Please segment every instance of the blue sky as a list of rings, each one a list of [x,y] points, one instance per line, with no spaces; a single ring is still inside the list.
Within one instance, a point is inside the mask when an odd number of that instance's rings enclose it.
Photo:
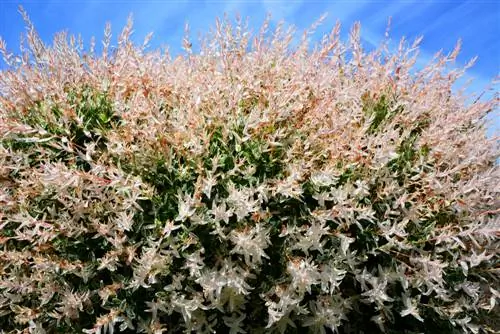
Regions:
[[[331,29],[337,20],[341,20],[344,37],[355,21],[361,21],[363,41],[367,47],[378,44],[384,36],[388,18],[392,16],[391,37],[395,45],[403,35],[411,40],[420,35],[424,36],[421,53],[421,63],[425,63],[437,50],[451,51],[459,37],[463,42],[463,48],[457,64],[462,65],[475,56],[479,56],[476,64],[468,76],[475,79],[470,91],[480,91],[491,79],[500,74],[500,0],[471,0],[467,1],[439,0],[435,1],[423,0],[376,1],[344,0],[337,1],[301,0],[278,1],[240,0],[223,1],[151,0],[138,1],[122,0],[81,1],[63,0],[22,1],[0,0],[0,36],[6,40],[9,49],[17,50],[20,35],[24,30],[24,23],[16,8],[20,4],[26,9],[44,41],[50,42],[56,32],[66,30],[70,33],[81,34],[85,42],[89,42],[92,35],[98,41],[102,38],[105,22],[111,22],[115,39],[124,24],[129,14],[133,13],[135,37],[139,43],[148,32],[154,32],[152,47],[168,45],[173,53],[179,52],[186,22],[190,24],[191,36],[195,39],[214,25],[215,18],[227,13],[233,18],[236,12],[249,19],[249,27],[257,32],[267,13],[272,13],[272,24],[284,18],[287,23],[295,25],[299,31],[307,27],[324,13],[329,15],[314,37],[319,38]]]

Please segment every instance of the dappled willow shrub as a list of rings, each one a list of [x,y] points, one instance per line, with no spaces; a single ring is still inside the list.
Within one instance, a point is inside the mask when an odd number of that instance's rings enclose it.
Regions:
[[[493,331],[498,330],[499,269],[499,192],[498,143],[485,136],[485,116],[498,105],[498,97],[472,102],[450,88],[466,69],[450,69],[448,64],[456,58],[458,49],[422,69],[414,69],[418,41],[409,47],[403,40],[397,54],[389,52],[387,41],[372,52],[364,52],[359,41],[359,25],[355,25],[346,44],[339,40],[339,25],[311,52],[306,35],[298,47],[291,48],[292,34],[280,25],[269,35],[266,22],[253,43],[240,21],[235,30],[229,22],[218,22],[214,34],[203,41],[201,52],[193,52],[186,39],[186,54],[173,59],[167,53],[151,52],[130,42],[131,22],[119,36],[117,48],[111,53],[108,26],[101,56],[60,33],[51,47],[43,44],[27,18],[29,51],[19,56],[7,53],[4,42],[0,47],[8,66],[0,75],[0,327],[5,333],[217,332],[244,333],[285,332],[392,333]]]

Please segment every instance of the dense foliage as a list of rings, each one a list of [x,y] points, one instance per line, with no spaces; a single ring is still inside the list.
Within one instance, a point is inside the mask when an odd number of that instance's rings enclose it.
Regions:
[[[498,96],[467,103],[467,97],[451,88],[466,69],[449,68],[459,51],[437,56],[426,68],[415,68],[419,40],[410,45],[403,39],[397,52],[390,52],[387,40],[376,50],[365,53],[360,44],[359,25],[354,26],[347,42],[341,42],[339,24],[311,51],[308,30],[297,47],[291,47],[294,33],[280,25],[270,33],[267,20],[259,34],[251,36],[242,22],[217,22],[216,29],[201,42],[201,50],[195,53],[186,38],[184,55],[172,59],[167,52],[151,51],[130,42],[131,22],[121,31],[116,48],[112,48],[110,27],[106,28],[102,54],[63,34],[57,35],[52,46],[43,44],[26,15],[28,47],[19,55],[10,54],[0,40],[0,49],[8,66],[0,75],[0,328],[6,333],[178,333],[363,332],[418,333],[485,332],[498,330],[498,322],[486,320],[499,312],[499,217],[500,179],[498,142],[486,136],[485,116],[498,106]]]

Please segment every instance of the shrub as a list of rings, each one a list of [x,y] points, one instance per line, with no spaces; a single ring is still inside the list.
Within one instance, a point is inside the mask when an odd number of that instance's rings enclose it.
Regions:
[[[59,33],[50,47],[42,43],[26,15],[29,49],[20,55],[9,54],[3,41],[0,48],[8,65],[0,77],[0,328],[7,333],[220,332],[224,333],[311,332],[359,333],[363,332],[416,333],[432,329],[439,333],[496,331],[499,323],[486,319],[499,311],[499,193],[498,142],[485,136],[485,116],[498,106],[498,97],[468,103],[465,96],[450,89],[466,69],[449,68],[459,51],[437,56],[426,68],[414,69],[419,41],[409,45],[403,40],[397,53],[388,52],[387,40],[375,51],[365,52],[360,46],[359,25],[354,25],[347,43],[339,40],[339,24],[311,52],[307,32],[298,47],[292,47],[293,33],[280,25],[270,34],[267,21],[253,41],[240,19],[235,26],[225,19],[202,43],[202,50],[194,52],[186,38],[184,54],[172,60],[168,53],[152,52],[130,42],[131,22],[121,32],[116,50],[110,48],[111,29],[107,26],[102,54],[84,48],[73,38]]]

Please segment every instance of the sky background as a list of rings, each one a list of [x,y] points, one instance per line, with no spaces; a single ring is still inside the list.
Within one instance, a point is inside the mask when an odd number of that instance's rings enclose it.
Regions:
[[[272,25],[282,20],[297,27],[299,32],[308,27],[325,12],[329,14],[314,36],[319,40],[324,33],[328,33],[338,19],[342,24],[344,38],[355,21],[360,21],[362,41],[368,49],[376,45],[383,39],[389,17],[392,17],[390,35],[395,47],[401,37],[405,36],[411,41],[420,35],[424,35],[419,64],[425,64],[440,48],[447,52],[452,50],[458,39],[462,39],[463,47],[456,65],[463,65],[474,56],[478,56],[477,64],[468,72],[468,77],[475,80],[468,91],[477,92],[485,88],[492,79],[500,74],[500,0],[435,0],[364,1],[332,0],[328,1],[312,0],[267,1],[251,0],[212,1],[162,0],[127,1],[121,0],[82,1],[62,0],[21,1],[0,0],[0,34],[11,51],[17,51],[21,35],[26,28],[17,8],[21,4],[30,16],[43,40],[50,43],[55,33],[64,30],[72,34],[81,34],[86,45],[94,35],[97,42],[101,40],[106,22],[111,22],[114,40],[126,23],[128,15],[132,12],[134,20],[134,40],[141,43],[146,33],[155,32],[150,47],[168,46],[173,55],[180,52],[185,22],[189,23],[192,39],[196,42],[198,35],[206,32],[214,25],[216,17],[222,17],[226,12],[232,19],[237,12],[244,18],[249,18],[249,28],[257,33],[267,13],[272,13]],[[494,133],[500,129],[500,121],[494,120]]]

